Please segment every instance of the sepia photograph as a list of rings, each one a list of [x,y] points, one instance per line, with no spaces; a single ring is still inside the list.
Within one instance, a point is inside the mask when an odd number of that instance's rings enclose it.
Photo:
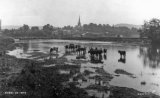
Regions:
[[[160,10],[160,0],[0,0],[0,98],[160,98]]]

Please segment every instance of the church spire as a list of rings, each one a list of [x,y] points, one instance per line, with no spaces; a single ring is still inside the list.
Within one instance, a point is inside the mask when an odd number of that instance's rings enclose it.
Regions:
[[[78,26],[81,26],[80,15],[79,17]]]

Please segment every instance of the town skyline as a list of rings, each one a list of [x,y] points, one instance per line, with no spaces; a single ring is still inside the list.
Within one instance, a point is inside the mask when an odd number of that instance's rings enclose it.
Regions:
[[[117,0],[86,0],[34,0],[5,0],[1,0],[0,7],[0,18],[2,21],[2,26],[9,25],[20,25],[27,24],[31,26],[42,26],[46,24],[50,24],[59,27],[67,26],[68,25],[75,26],[80,15],[82,24],[96,23],[97,24],[108,24],[112,25],[122,23],[141,25],[143,24],[144,20],[149,20],[152,18],[160,18],[160,13],[156,10],[160,8],[158,5],[160,2],[157,0]]]
[[[77,21],[77,24],[73,25],[74,26],[68,25],[62,27],[69,27],[67,26],[71,27],[78,28],[76,27],[81,28],[85,25],[87,25],[94,24],[98,26],[99,25],[108,25],[118,27],[126,27],[131,29],[132,28],[137,28],[138,29],[142,27],[142,25],[137,25],[124,23],[114,24],[113,25],[107,24],[97,24],[92,22],[87,24],[81,24],[81,20],[80,15]],[[26,24],[18,25],[1,25],[2,23],[1,19],[0,22],[0,29],[17,29],[25,25],[27,25],[31,28],[32,27],[39,27],[37,28],[42,29],[44,25],[30,25]],[[57,27],[51,24],[44,24],[46,25],[50,25],[56,28],[63,28],[61,27]]]

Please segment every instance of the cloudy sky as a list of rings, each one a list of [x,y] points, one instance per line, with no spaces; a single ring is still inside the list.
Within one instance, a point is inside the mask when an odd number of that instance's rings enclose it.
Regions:
[[[132,24],[143,24],[143,20],[148,20],[154,17],[155,18],[160,18],[160,0],[0,0],[0,16],[3,25],[21,25],[25,24],[32,25],[40,25],[38,26],[44,25],[48,23],[53,25],[54,26],[58,26],[71,25],[73,26],[77,24],[79,15],[81,16],[81,20],[82,24],[90,23],[107,24],[127,23]]]

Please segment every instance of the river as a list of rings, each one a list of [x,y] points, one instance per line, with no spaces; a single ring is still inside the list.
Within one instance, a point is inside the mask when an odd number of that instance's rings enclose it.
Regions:
[[[12,51],[8,51],[8,54],[14,56],[18,58],[25,58],[30,59],[41,60],[49,58],[48,53],[49,55],[49,49],[52,47],[57,47],[59,48],[58,55],[52,57],[54,58],[63,56],[65,54],[65,50],[64,46],[69,44],[71,43],[78,44],[82,46],[87,47],[87,50],[92,47],[104,48],[107,49],[106,59],[103,59],[103,63],[101,64],[94,64],[89,62],[87,63],[83,63],[82,66],[95,66],[102,67],[103,65],[104,70],[110,73],[111,74],[115,75],[113,79],[108,83],[111,85],[131,88],[144,92],[151,92],[160,95],[160,46],[156,45],[145,46],[125,44],[116,43],[112,42],[88,41],[65,40],[22,40],[15,42],[18,43],[23,43],[23,47],[18,47]],[[120,76],[116,76],[115,70],[117,69],[121,69],[133,74],[134,76],[135,77],[130,77],[130,76],[123,74],[118,75]],[[125,62],[123,61],[117,61],[120,59],[120,55],[117,50],[124,50],[126,51],[126,55]],[[72,54],[74,55],[70,55],[66,56],[68,60],[75,59],[76,59],[76,54]],[[87,51],[86,57],[86,61],[90,60],[88,52]],[[145,84],[140,83],[145,81]]]

